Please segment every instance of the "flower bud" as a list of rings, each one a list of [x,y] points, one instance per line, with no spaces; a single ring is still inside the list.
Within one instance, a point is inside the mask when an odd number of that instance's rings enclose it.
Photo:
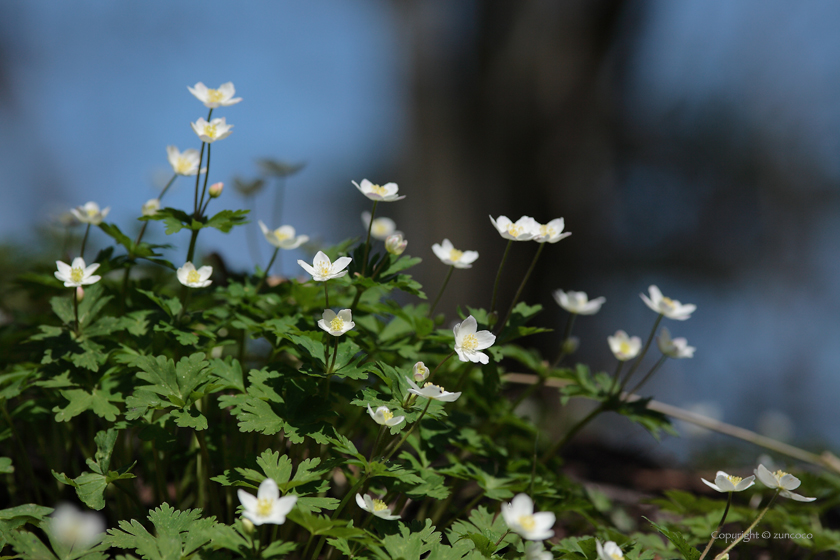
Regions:
[[[407,240],[404,239],[402,233],[396,233],[387,237],[385,241],[385,246],[388,253],[398,256],[402,254],[405,250],[407,245]]]
[[[564,341],[562,346],[562,350],[564,354],[573,354],[577,350],[579,346],[579,342],[580,342],[578,337],[570,337]]]
[[[153,216],[159,210],[160,206],[160,202],[158,198],[154,198],[148,200],[142,207],[142,216]]]
[[[253,522],[248,519],[243,517],[242,519],[242,523],[244,531],[249,535],[253,534],[255,530],[255,526]]]
[[[420,383],[424,381],[428,378],[429,374],[429,370],[422,361],[416,363],[413,368],[413,376],[416,383]]]
[[[218,198],[222,193],[224,185],[223,182],[219,182],[212,184],[209,188],[209,196],[212,198]]]
[[[78,286],[76,289],[75,295],[76,299],[77,302],[81,302],[83,300],[84,296],[84,290],[82,286]]]

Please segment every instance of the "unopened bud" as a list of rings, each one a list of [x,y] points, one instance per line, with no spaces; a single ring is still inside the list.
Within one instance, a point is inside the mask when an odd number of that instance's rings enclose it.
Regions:
[[[253,534],[254,530],[255,530],[255,526],[253,522],[246,518],[242,518],[242,522],[243,528],[246,533],[250,535]]]
[[[219,182],[212,184],[209,188],[209,196],[212,198],[218,198],[222,193],[224,186],[223,182]]]
[[[429,374],[429,370],[422,361],[416,363],[413,368],[413,376],[416,383],[420,383],[424,381],[428,378]]]
[[[142,216],[153,216],[159,210],[160,206],[160,202],[158,198],[154,198],[147,201],[142,207]]]
[[[580,342],[578,337],[570,337],[564,341],[562,346],[562,350],[564,354],[573,354],[577,350],[579,346],[579,342]]]
[[[76,299],[77,302],[81,302],[83,300],[84,296],[84,290],[82,286],[78,286],[76,289],[75,295]]]
[[[407,240],[404,239],[402,233],[396,233],[387,237],[385,241],[385,246],[388,253],[399,256],[404,252],[407,246]]]

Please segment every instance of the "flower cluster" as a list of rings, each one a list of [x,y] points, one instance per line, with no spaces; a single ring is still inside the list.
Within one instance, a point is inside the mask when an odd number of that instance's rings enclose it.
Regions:
[[[533,240],[539,243],[555,243],[571,235],[571,232],[564,232],[565,223],[563,217],[552,220],[546,224],[541,224],[531,217],[523,216],[515,222],[503,215],[495,219],[490,215],[490,221],[503,238],[513,241],[526,241]]]

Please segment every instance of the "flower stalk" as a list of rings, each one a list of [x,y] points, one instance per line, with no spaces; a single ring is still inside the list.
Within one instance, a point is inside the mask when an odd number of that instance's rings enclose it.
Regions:
[[[724,511],[716,530],[705,548],[702,553],[698,560],[702,560],[705,558],[715,541],[716,540],[714,535],[719,533],[722,529],[726,519],[732,502],[732,498],[733,492],[728,492],[728,496],[727,503],[725,507]]]
[[[538,260],[546,244],[542,243],[539,247],[522,281],[513,299],[504,319],[497,324],[494,334],[498,335],[507,323],[511,316],[514,308],[515,307],[530,276],[533,271]]]
[[[715,558],[715,560],[720,560],[731,550],[738,544],[748,535],[750,535],[752,531],[770,508],[782,490],[778,489],[774,494],[768,503],[749,527],[735,540],[720,553]]]
[[[491,300],[490,313],[491,315],[495,312],[497,295],[502,271],[504,265],[513,242],[513,239],[509,240],[505,250],[497,272],[496,278],[494,282],[494,286]]]
[[[620,390],[623,390],[638,367],[645,356],[652,342],[658,327],[664,315],[665,314],[660,313],[657,318],[651,331],[646,343],[621,383]]]
[[[370,247],[371,231],[373,224],[377,206],[379,201],[374,199],[371,214],[371,218],[368,227],[367,235],[365,243],[364,255],[363,258],[361,275],[364,277],[366,272],[367,263]]]
[[[448,283],[453,271],[456,267],[453,265],[451,265],[448,272],[446,277],[431,307],[430,308],[427,316],[432,317],[433,312],[437,305]]]

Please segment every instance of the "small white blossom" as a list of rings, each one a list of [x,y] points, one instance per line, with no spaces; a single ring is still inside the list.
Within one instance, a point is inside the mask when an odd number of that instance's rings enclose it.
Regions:
[[[754,485],[755,475],[744,478],[728,474],[722,471],[717,471],[714,483],[710,482],[705,479],[701,478],[702,482],[711,488],[721,493],[732,492],[739,492],[745,490]]]
[[[338,314],[329,309],[323,311],[322,319],[317,322],[319,327],[333,336],[340,336],[353,328],[355,324],[352,320],[351,309],[346,309],[340,310]]]
[[[309,240],[309,237],[305,235],[295,236],[296,232],[295,228],[289,225],[285,225],[273,230],[269,230],[267,226],[260,220],[258,223],[261,230],[267,241],[272,245],[279,248],[290,250],[298,247]]]
[[[70,504],[59,504],[52,513],[48,522],[50,535],[69,549],[83,550],[89,548],[99,541],[106,528],[104,517],[97,513],[80,511],[74,506]]]
[[[757,477],[762,483],[770,488],[776,489],[780,489],[780,495],[787,498],[802,502],[810,502],[817,499],[814,497],[806,497],[790,491],[796,489],[800,486],[801,482],[798,478],[790,474],[780,470],[773,472],[769,471],[767,468],[760,464],[754,472]]]
[[[225,117],[213,119],[208,123],[204,118],[200,118],[194,123],[190,123],[194,131],[203,142],[210,143],[223,139],[230,135],[233,125],[227,125]]]
[[[230,82],[220,85],[218,89],[211,89],[206,87],[202,82],[198,82],[194,87],[187,86],[189,91],[208,108],[217,108],[221,106],[229,106],[240,102],[243,98],[233,98],[235,91],[234,85]]]
[[[660,334],[657,338],[657,345],[660,351],[665,355],[671,358],[677,359],[686,358],[692,358],[696,348],[688,345],[686,339],[681,337],[672,340],[670,333],[667,328],[663,328]]]
[[[430,373],[429,369],[425,366],[424,362],[420,361],[413,366],[413,377],[416,383],[420,383],[426,380]]]
[[[197,270],[191,262],[186,262],[183,266],[177,269],[177,277],[180,283],[191,288],[202,288],[211,285],[212,281],[209,279],[212,274],[212,267],[208,266],[203,266]]]
[[[362,498],[361,494],[357,493],[356,498],[357,505],[362,509],[372,514],[377,517],[387,520],[396,520],[400,519],[400,515],[391,515],[391,509],[381,500],[375,500],[366,495]]]
[[[517,533],[525,539],[539,541],[547,539],[554,535],[552,528],[555,522],[555,513],[545,512],[534,513],[534,503],[528,495],[521,493],[514,497],[511,502],[502,506],[502,512],[504,520],[510,530]]]
[[[687,320],[696,309],[696,305],[692,304],[683,304],[680,302],[663,296],[657,286],[651,285],[649,288],[650,297],[640,294],[641,298],[650,309],[671,319],[680,320]]]
[[[571,235],[571,232],[563,232],[564,226],[564,219],[562,218],[552,220],[546,224],[542,224],[536,223],[536,233],[534,240],[540,243],[555,243]]]
[[[405,420],[405,416],[401,416],[395,417],[388,407],[384,406],[380,406],[374,411],[369,404],[367,406],[369,415],[377,424],[389,426],[390,427],[398,425]]]
[[[453,393],[447,391],[440,386],[427,382],[421,389],[411,378],[405,377],[410,386],[409,393],[425,398],[434,400],[438,400],[442,402],[453,402],[459,398],[462,392]]]
[[[551,552],[544,550],[543,542],[533,542],[526,545],[525,556],[525,560],[553,560],[554,556]]]
[[[402,233],[398,232],[388,236],[385,241],[385,247],[387,252],[396,256],[401,255],[405,250],[407,246],[407,240],[405,240]]]
[[[278,524],[284,524],[287,514],[293,509],[298,497],[294,495],[288,495],[281,498],[277,483],[271,478],[267,478],[260,484],[256,497],[240,488],[237,493],[244,510],[241,515],[255,525],[261,525],[265,523]]]
[[[596,549],[598,556],[598,560],[623,560],[624,556],[620,547],[614,541],[608,541],[602,546],[600,542],[596,540]]]
[[[156,198],[153,198],[144,203],[141,210],[143,216],[151,216],[155,215],[160,208],[160,200]]]
[[[167,150],[168,160],[173,169],[174,173],[184,176],[193,176],[199,173],[200,155],[198,150],[191,148],[181,152],[174,146],[167,146]],[[205,173],[207,168],[202,168],[200,173]]]
[[[386,202],[397,201],[406,197],[404,196],[397,196],[398,190],[398,184],[391,182],[381,186],[377,184],[373,184],[368,179],[363,179],[361,184],[351,181],[359,190],[363,194],[370,200]]]
[[[315,255],[312,266],[302,260],[297,260],[298,264],[312,276],[314,281],[324,281],[345,276],[348,271],[344,270],[352,261],[352,257],[340,257],[333,264],[327,255],[320,251]]]
[[[490,216],[491,222],[503,238],[516,241],[526,241],[534,239],[539,234],[539,224],[532,218],[528,216],[523,216],[514,223],[508,217],[501,215],[497,220]]]
[[[564,309],[570,313],[584,315],[592,315],[597,313],[605,301],[605,297],[599,297],[590,301],[586,293],[581,292],[557,290],[553,294],[555,301]]]
[[[79,222],[94,225],[100,225],[109,212],[111,207],[107,207],[101,210],[97,203],[91,201],[79,207],[71,209],[70,211]]]
[[[84,259],[78,257],[73,260],[71,266],[61,261],[56,261],[57,270],[54,274],[57,279],[63,282],[65,287],[77,287],[85,285],[93,284],[99,281],[102,277],[92,274],[101,266],[97,263],[86,266]]]
[[[456,351],[460,361],[486,364],[489,363],[489,356],[481,351],[493,345],[496,338],[490,331],[485,330],[477,332],[477,321],[471,314],[461,323],[456,324],[453,329],[455,340],[454,350]]]
[[[444,239],[441,244],[434,244],[432,247],[434,253],[444,264],[453,266],[460,269],[472,268],[472,263],[478,258],[478,252],[474,251],[461,251],[456,249],[448,239]]]
[[[392,219],[385,217],[379,217],[374,219],[371,225],[371,213],[367,211],[364,211],[361,216],[365,229],[370,228],[371,236],[378,240],[384,240],[396,232],[396,224]]]
[[[628,337],[627,333],[622,330],[617,330],[614,336],[607,337],[608,343],[611,350],[615,357],[620,361],[627,361],[636,357],[640,351],[642,343],[640,338],[636,336]]]

